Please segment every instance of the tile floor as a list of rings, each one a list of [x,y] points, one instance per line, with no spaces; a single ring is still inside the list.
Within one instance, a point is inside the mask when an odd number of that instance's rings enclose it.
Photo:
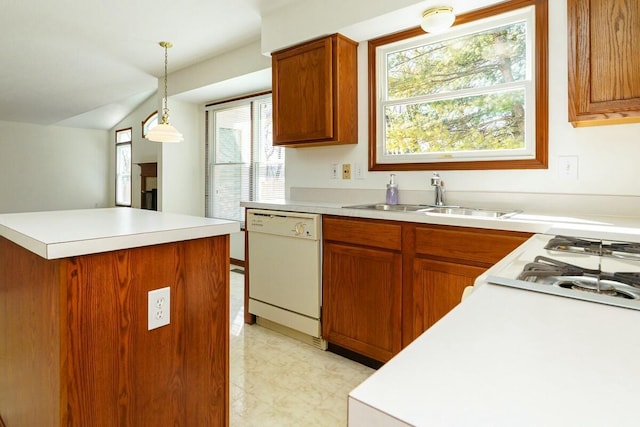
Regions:
[[[373,369],[329,352],[324,351],[257,325],[246,325],[243,321],[243,275],[231,271],[230,330],[230,427],[273,427],[302,426],[335,427],[347,425],[347,396],[349,392],[373,373]]]

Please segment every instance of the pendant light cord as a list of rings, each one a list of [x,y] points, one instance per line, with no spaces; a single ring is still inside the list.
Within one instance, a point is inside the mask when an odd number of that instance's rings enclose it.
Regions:
[[[164,72],[164,90],[163,107],[162,124],[168,124],[168,117],[169,113],[168,104],[168,86],[167,82],[168,78],[168,48],[172,46],[171,42],[163,41],[159,43],[165,49]]]

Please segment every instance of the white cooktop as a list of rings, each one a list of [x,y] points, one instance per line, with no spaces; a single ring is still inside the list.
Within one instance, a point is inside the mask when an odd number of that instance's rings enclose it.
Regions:
[[[608,273],[640,273],[640,259],[636,253],[627,254],[617,253],[613,256],[599,256],[587,251],[577,253],[553,250],[544,248],[554,235],[534,235],[509,256],[498,266],[494,266],[486,276],[486,281],[495,284],[519,288],[524,290],[547,293],[561,297],[574,298],[621,307],[640,310],[639,289],[633,286],[627,287],[632,291],[627,294],[635,298],[625,298],[572,289],[573,280],[585,280],[592,277],[572,276],[566,279],[564,285],[556,285],[551,283],[562,283],[562,277],[550,278],[545,285],[539,281],[526,281],[519,278],[520,274],[527,265],[535,261],[538,256],[546,258],[545,263],[557,261],[586,269]],[[602,241],[605,247],[613,242],[607,241]],[[603,278],[601,286],[606,286],[608,282]],[[632,259],[624,259],[620,256],[628,256]]]

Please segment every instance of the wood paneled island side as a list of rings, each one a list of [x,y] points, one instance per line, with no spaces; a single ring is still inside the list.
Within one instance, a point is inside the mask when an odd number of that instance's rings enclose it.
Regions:
[[[229,233],[239,231],[235,222],[125,208],[0,215],[0,414],[7,426],[157,426],[228,425],[229,267]],[[170,324],[153,330],[147,330],[148,291],[170,286]]]

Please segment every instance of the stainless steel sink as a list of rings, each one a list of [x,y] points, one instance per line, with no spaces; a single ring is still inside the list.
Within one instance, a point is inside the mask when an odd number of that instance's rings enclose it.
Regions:
[[[466,216],[493,218],[506,218],[521,212],[516,210],[510,211],[506,211],[487,209],[463,207],[451,206],[446,206],[442,207],[433,207],[421,210],[421,212],[428,214],[453,215]]]
[[[453,206],[440,206],[413,204],[401,204],[393,205],[382,203],[364,204],[360,205],[344,206],[346,208],[384,211],[411,212],[418,214],[426,214],[449,215],[466,216],[492,218],[506,218],[521,212],[516,210],[496,210],[488,209]]]
[[[344,208],[362,209],[371,210],[391,211],[408,212],[415,212],[426,209],[429,209],[429,205],[402,204],[393,205],[382,203],[375,204],[368,204],[348,206],[344,206]]]

